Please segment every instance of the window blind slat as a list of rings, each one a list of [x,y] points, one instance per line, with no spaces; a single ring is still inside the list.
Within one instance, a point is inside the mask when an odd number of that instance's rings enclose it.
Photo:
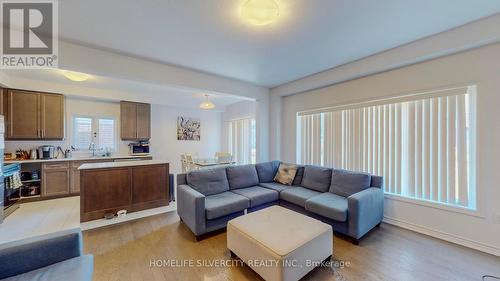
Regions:
[[[447,109],[448,109],[446,97],[439,97],[439,122],[438,147],[439,154],[438,159],[438,175],[439,181],[438,187],[439,191],[439,201],[446,203],[448,202],[448,187],[447,179],[448,181],[447,172],[448,168],[447,155],[448,136],[447,131]]]
[[[447,135],[448,139],[447,150],[447,161],[448,165],[447,174],[448,178],[447,181],[448,185],[447,190],[449,203],[456,203],[456,139],[456,96],[448,97],[447,120]]]
[[[339,107],[340,110],[298,115],[298,146],[297,157],[302,164],[314,164],[367,172],[384,177],[384,190],[389,193],[399,194],[403,196],[468,207],[475,208],[475,191],[471,185],[475,182],[473,178],[475,174],[472,155],[475,151],[471,145],[473,128],[473,106],[476,87],[472,86],[460,93],[456,90],[428,95],[421,99],[413,100],[403,99],[399,102],[351,108]]]
[[[467,95],[457,96],[457,132],[456,130],[457,138],[457,181],[458,179],[457,185],[459,205],[468,206],[468,183],[467,166],[468,162],[467,159],[467,155],[466,118],[466,110],[465,106]]]

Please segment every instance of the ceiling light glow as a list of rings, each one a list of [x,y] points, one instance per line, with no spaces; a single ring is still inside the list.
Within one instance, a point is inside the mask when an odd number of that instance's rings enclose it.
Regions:
[[[247,21],[255,25],[266,25],[271,23],[276,20],[279,15],[279,7],[276,1],[272,0],[247,0],[241,7],[240,12],[240,16]]]
[[[76,72],[72,71],[62,70],[62,74],[67,78],[73,81],[80,82],[88,80],[90,77],[90,75],[85,73]]]

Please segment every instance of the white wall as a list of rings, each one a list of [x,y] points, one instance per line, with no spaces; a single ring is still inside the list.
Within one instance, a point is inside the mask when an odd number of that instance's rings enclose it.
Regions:
[[[94,100],[75,97],[65,97],[65,126],[66,136],[63,141],[5,141],[5,152],[15,152],[15,150],[20,149],[28,150],[32,148],[35,148],[41,145],[49,145],[60,146],[64,149],[69,148],[71,144],[72,120],[72,116],[76,115],[80,115],[102,117],[110,117],[115,119],[116,123],[115,128],[117,136],[116,142],[117,146],[117,151],[113,154],[120,155],[126,155],[128,152],[128,142],[119,141],[120,131],[120,106],[118,102],[98,100]],[[83,153],[89,153],[88,151],[82,152]]]
[[[222,151],[226,151],[229,152],[229,122],[233,120],[246,118],[251,117],[256,117],[256,102],[250,101],[243,101],[227,106],[225,112],[222,113],[222,132],[221,147]]]
[[[167,159],[170,163],[171,173],[181,173],[180,155],[183,153],[198,153],[198,156],[203,158],[214,157],[215,153],[221,149],[221,113],[212,111],[202,110],[186,110],[169,107],[161,105],[153,105],[151,118],[152,122],[151,149],[154,157],[158,159]],[[201,134],[200,141],[177,141],[176,129],[177,116],[193,117],[201,119]]]
[[[282,128],[279,136],[281,147],[280,152],[282,160],[294,162],[296,154],[296,113],[299,111],[357,102],[384,97],[461,85],[478,84],[477,106],[478,119],[477,144],[477,166],[478,215],[473,216],[391,199],[385,201],[385,219],[389,222],[494,254],[500,255],[500,224],[496,216],[500,216],[500,174],[498,170],[500,166],[500,109],[500,43],[484,47],[374,75],[299,94],[279,99],[273,103],[282,103],[281,122],[276,125]]]
[[[195,110],[188,110],[153,104],[151,111],[151,151],[153,158],[170,161],[172,173],[181,173],[180,154],[185,152],[198,153],[200,157],[213,157],[216,151],[219,151],[221,146],[221,113],[213,111]],[[66,97],[66,139],[62,141],[5,141],[5,152],[14,152],[19,148],[27,150],[33,148],[46,144],[60,146],[64,149],[69,148],[71,141],[71,136],[72,128],[71,119],[73,115],[84,115],[108,117],[113,117],[116,121],[116,125],[117,141],[119,150],[114,155],[128,155],[128,145],[129,141],[120,141],[120,107],[119,102],[114,101],[92,100],[86,98]],[[178,141],[176,138],[176,124],[178,116],[197,117],[201,119],[201,141]],[[88,150],[84,153],[89,154]]]

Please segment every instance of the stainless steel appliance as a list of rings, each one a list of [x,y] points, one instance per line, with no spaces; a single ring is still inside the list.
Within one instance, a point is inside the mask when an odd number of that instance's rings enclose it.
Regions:
[[[55,154],[56,150],[55,146],[49,145],[45,145],[38,147],[38,158],[41,159],[51,159],[55,158]]]
[[[130,143],[129,146],[130,150],[129,154],[132,155],[149,155],[150,153],[150,148],[149,141],[145,140],[142,140],[137,143]]]
[[[5,187],[3,177],[3,167],[4,139],[4,134],[5,130],[4,123],[4,116],[0,114],[0,156],[1,154],[0,161],[0,223],[3,222],[4,216],[5,194]]]

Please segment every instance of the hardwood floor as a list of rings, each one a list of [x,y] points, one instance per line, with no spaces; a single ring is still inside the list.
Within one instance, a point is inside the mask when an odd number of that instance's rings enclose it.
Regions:
[[[186,226],[181,223],[175,211],[104,228],[84,231],[84,252],[94,254],[95,260],[94,280],[146,281],[163,280],[261,280],[259,276],[245,266],[240,266],[238,260],[230,259],[230,254],[226,247],[226,235],[224,231],[197,242]],[[334,260],[350,263],[343,267],[325,267],[317,268],[307,275],[304,280],[438,280],[481,280],[481,275],[490,274],[500,276],[500,258],[392,226],[383,224],[362,239],[358,247],[340,238],[334,236]],[[229,267],[215,267],[208,264],[215,261],[229,263]],[[151,262],[156,262],[157,266],[150,266]],[[189,265],[190,259],[193,264]]]

